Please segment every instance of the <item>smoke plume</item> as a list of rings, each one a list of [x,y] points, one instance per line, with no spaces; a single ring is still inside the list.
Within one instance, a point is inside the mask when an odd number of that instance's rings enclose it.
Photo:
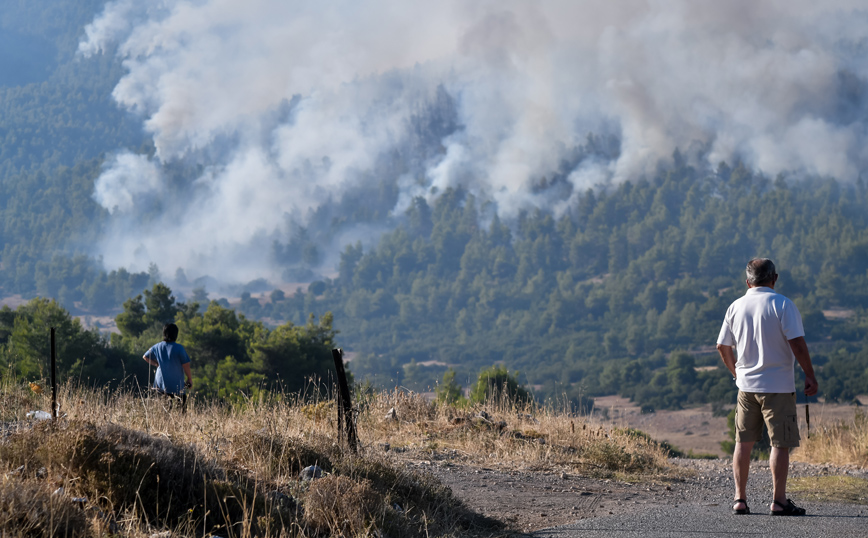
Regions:
[[[416,195],[432,198],[448,187],[460,186],[493,203],[505,218],[531,206],[560,212],[589,187],[638,178],[678,148],[701,168],[738,160],[769,175],[787,173],[854,179],[868,164],[867,15],[862,2],[656,0],[420,2],[381,0],[314,2],[282,0],[162,0],[151,2],[116,0],[88,26],[79,50],[84,56],[112,51],[122,58],[127,71],[113,92],[118,105],[139,114],[157,149],[152,156],[119,152],[96,183],[95,199],[112,213],[112,227],[100,246],[106,265],[141,268],[154,261],[163,269],[237,280],[277,275],[272,245],[315,226],[329,204],[364,204],[366,194],[388,180],[398,188],[390,213],[399,215]],[[590,151],[588,132],[616,142],[614,149]],[[353,229],[332,231],[336,243],[347,240]],[[364,233],[374,233],[377,223],[372,217]]]

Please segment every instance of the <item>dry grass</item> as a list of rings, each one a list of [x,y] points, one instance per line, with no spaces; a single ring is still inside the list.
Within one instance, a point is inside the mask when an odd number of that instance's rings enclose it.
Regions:
[[[469,463],[527,469],[561,469],[594,476],[610,476],[617,473],[657,474],[668,468],[666,451],[648,438],[634,435],[629,431],[617,428],[607,428],[561,410],[530,405],[518,408],[506,402],[494,402],[470,409],[433,405],[418,395],[396,391],[378,394],[367,406],[359,421],[359,430],[373,436],[373,442],[389,442],[392,448],[407,449],[425,457],[439,459],[455,459]],[[385,419],[390,408],[395,410],[396,420]]]
[[[810,501],[833,502],[841,502],[851,504],[868,505],[868,480],[851,476],[830,475],[815,477],[801,477],[793,478],[788,481],[788,490],[795,493],[799,493],[799,497]]]
[[[559,469],[592,476],[659,474],[667,469],[665,451],[647,438],[616,429],[608,430],[556,409],[515,408],[504,401],[470,409],[434,405],[417,395],[399,391],[357,394],[360,453],[354,456],[337,438],[334,402],[273,395],[235,405],[190,401],[186,415],[165,408],[165,401],[122,391],[110,392],[65,386],[59,394],[62,420],[34,424],[25,417],[28,410],[49,408],[49,395],[32,393],[25,383],[6,382],[0,384],[0,470],[5,477],[0,485],[0,535],[26,536],[32,526],[41,535],[101,535],[114,524],[123,535],[135,538],[170,529],[177,536],[217,534],[229,537],[260,536],[441,536],[486,535],[500,531],[497,524],[473,514],[432,476],[411,471],[406,461],[445,459],[504,468]],[[324,478],[310,482],[299,480],[299,471],[311,464],[323,468]],[[58,525],[58,518],[67,526],[52,533],[44,525]],[[33,491],[21,503],[17,491]],[[74,496],[88,499],[83,503],[72,503]],[[62,486],[63,494],[49,493]]]
[[[357,536],[366,534],[371,522],[376,520],[375,513],[387,509],[382,498],[371,486],[369,481],[365,480],[358,482],[343,476],[331,475],[313,482],[307,492],[305,507],[305,519],[313,530],[331,536],[345,535]]]
[[[19,538],[24,537],[63,536],[74,538],[86,536],[90,527],[86,514],[67,498],[57,495],[52,495],[46,484],[20,483],[11,484],[7,478],[0,487],[0,535]]]
[[[845,465],[853,465],[863,468],[868,467],[868,416],[864,411],[856,410],[852,422],[840,421],[832,425],[814,429],[809,438],[803,433],[801,448],[793,453],[793,458],[799,461],[810,463]]]

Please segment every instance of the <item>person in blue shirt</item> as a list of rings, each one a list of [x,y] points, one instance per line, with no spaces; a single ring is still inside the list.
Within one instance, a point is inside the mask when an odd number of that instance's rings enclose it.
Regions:
[[[192,388],[192,377],[190,365],[190,358],[184,347],[176,342],[179,331],[178,327],[173,323],[166,323],[163,328],[163,341],[153,346],[143,355],[143,359],[151,365],[157,367],[154,383],[154,389],[167,395],[185,400],[186,396],[185,388],[188,389]]]

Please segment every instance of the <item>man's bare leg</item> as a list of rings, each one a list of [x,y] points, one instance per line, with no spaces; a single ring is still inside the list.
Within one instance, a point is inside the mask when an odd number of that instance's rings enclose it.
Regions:
[[[790,448],[782,448],[772,447],[770,455],[770,465],[773,482],[773,499],[783,506],[787,506],[786,485],[788,474]],[[773,511],[778,511],[782,509],[774,504],[769,508]]]
[[[735,485],[735,499],[747,499],[746,494],[746,486],[748,478],[751,452],[755,442],[736,442],[733,458],[733,470]],[[733,508],[738,510],[746,508],[745,504],[740,502],[733,505]]]

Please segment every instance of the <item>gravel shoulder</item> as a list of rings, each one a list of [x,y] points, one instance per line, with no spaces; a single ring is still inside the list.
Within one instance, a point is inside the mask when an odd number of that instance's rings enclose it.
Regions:
[[[710,512],[728,516],[734,489],[730,459],[696,460],[675,458],[670,460],[673,468],[666,476],[644,477],[635,483],[609,479],[600,479],[559,471],[540,471],[468,465],[446,461],[408,461],[407,465],[433,474],[453,490],[454,494],[477,513],[503,521],[512,532],[524,533],[581,523],[587,520],[603,518],[609,521],[631,521],[644,513],[659,514],[673,508],[687,508],[686,512],[693,512],[698,507]],[[771,498],[772,485],[768,462],[758,461],[752,463],[748,491],[748,503],[755,514],[766,514]],[[848,475],[868,480],[868,470],[851,468],[792,463],[790,477],[834,475]],[[868,506],[838,504],[833,509],[841,513],[868,518]],[[816,512],[818,503],[800,502],[798,494],[791,494],[792,498],[807,508],[810,514]],[[584,526],[589,530],[597,523]],[[544,533],[539,536],[556,536]]]

